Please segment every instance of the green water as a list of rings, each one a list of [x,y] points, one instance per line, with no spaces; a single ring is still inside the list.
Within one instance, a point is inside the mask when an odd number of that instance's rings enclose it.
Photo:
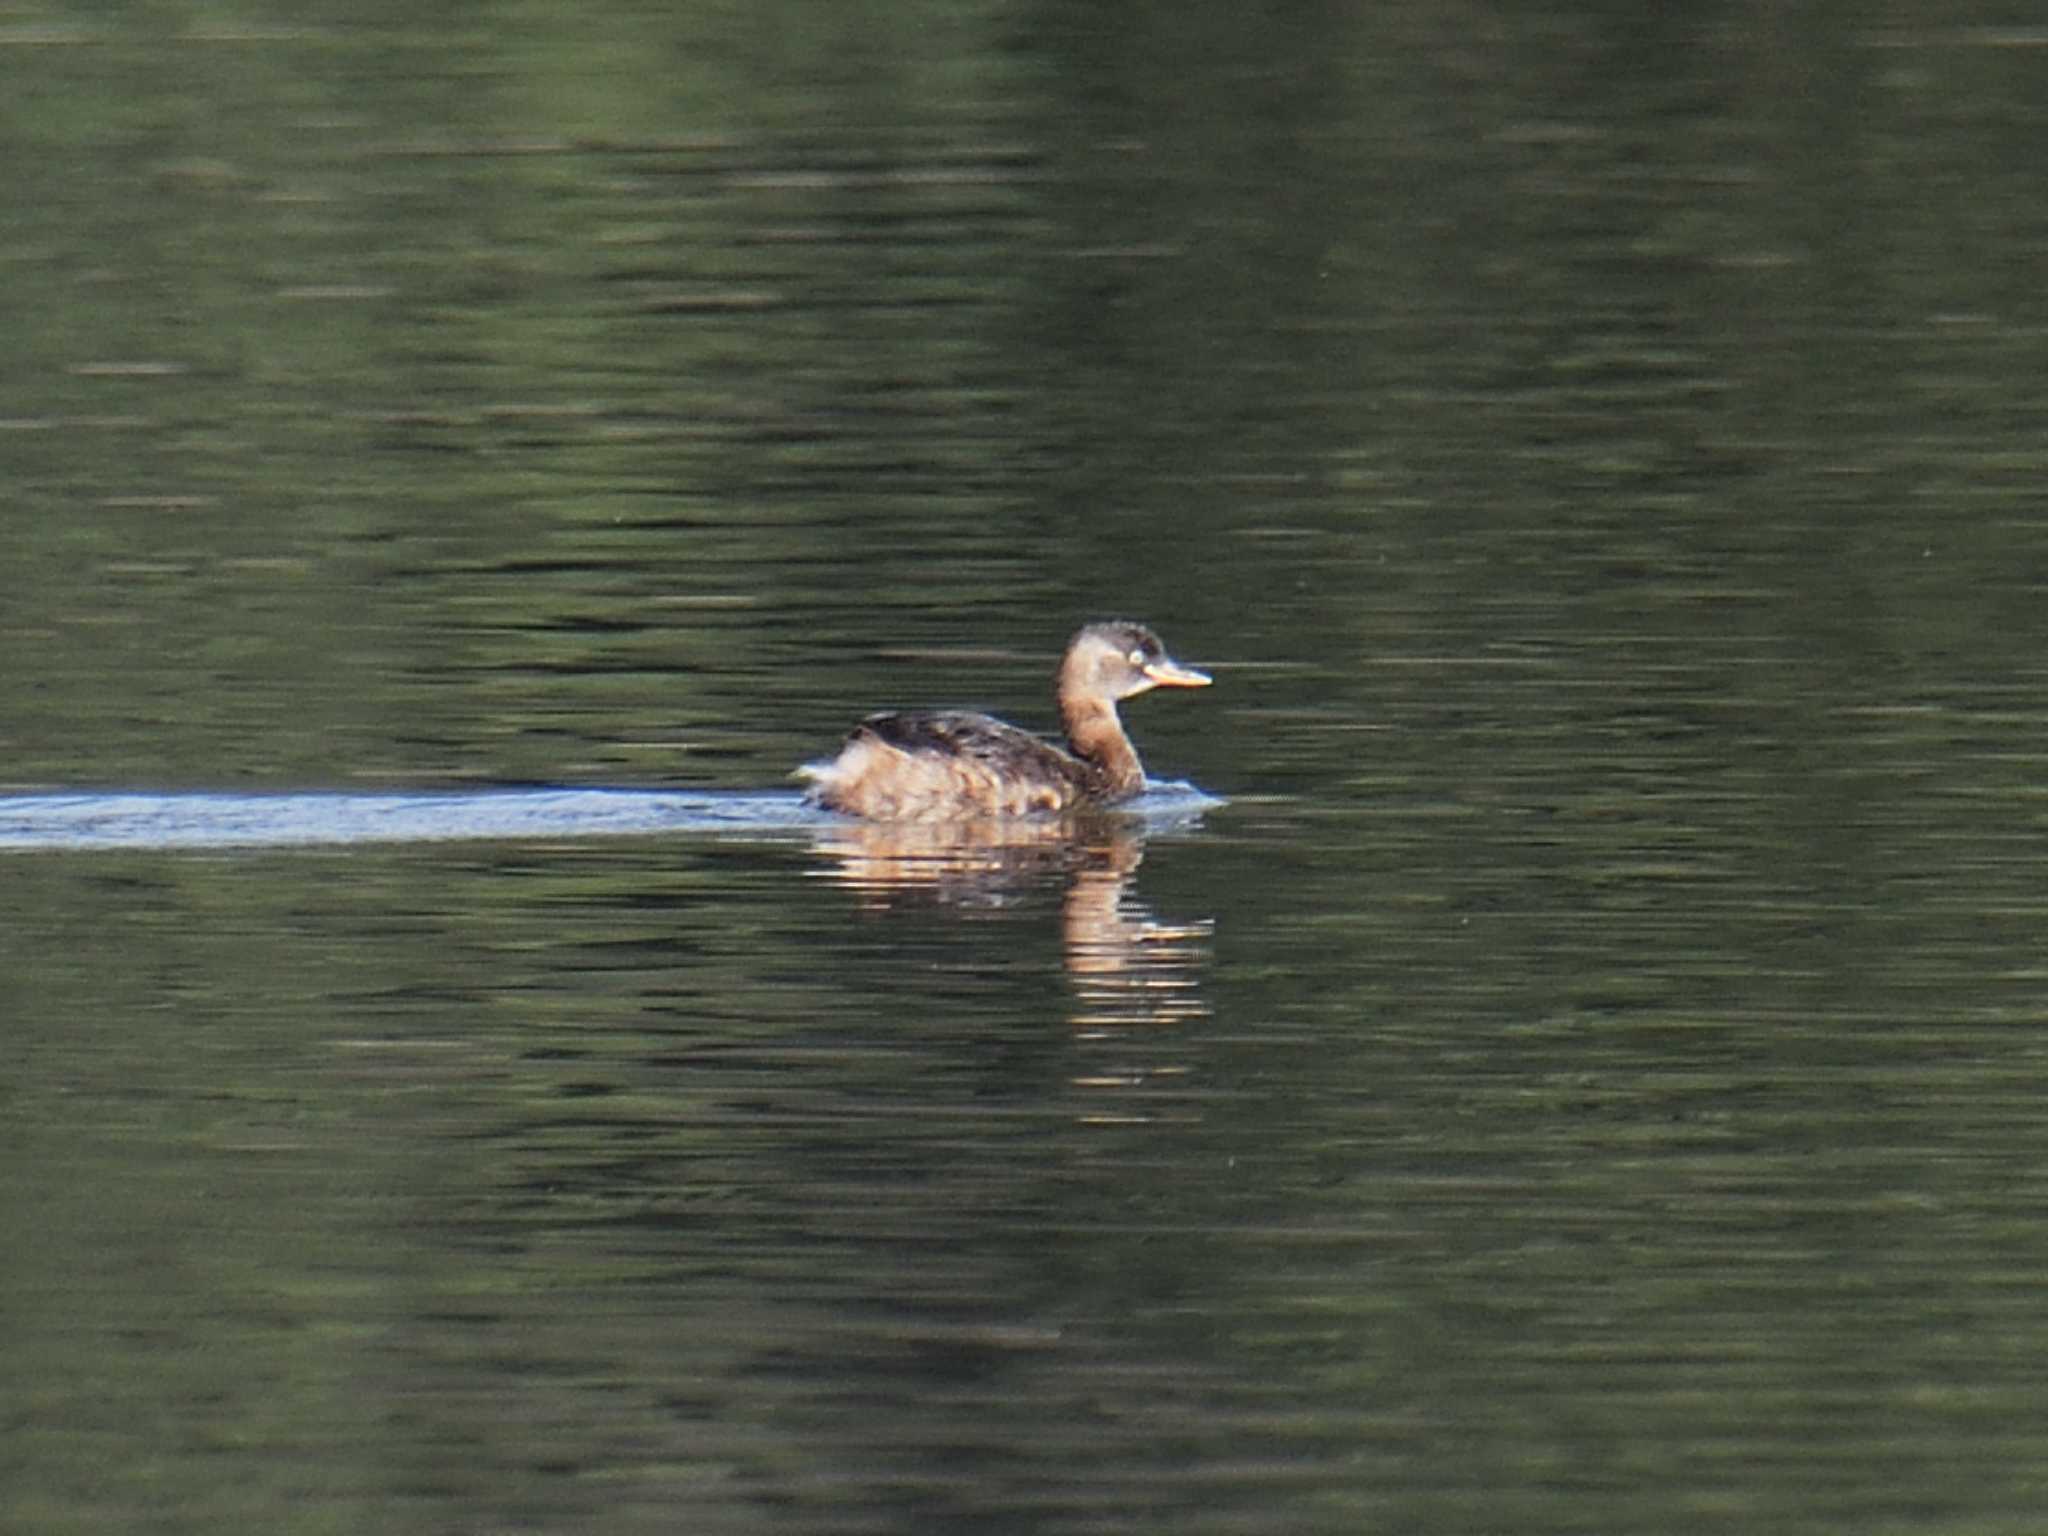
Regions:
[[[772,792],[868,708],[968,704],[1045,727],[1054,653],[1082,617],[1141,617],[1217,686],[1129,708],[1149,768],[1230,798],[1192,829],[983,844],[674,836],[0,857],[0,1195],[14,1236],[0,1259],[0,1525],[11,1531],[2032,1531],[2048,1498],[2044,1171],[2048,519],[2040,512],[2048,52],[2030,18],[1987,6],[1884,13],[954,5],[255,7],[49,4],[0,17],[6,123],[0,769],[8,791],[381,791],[531,784]]]

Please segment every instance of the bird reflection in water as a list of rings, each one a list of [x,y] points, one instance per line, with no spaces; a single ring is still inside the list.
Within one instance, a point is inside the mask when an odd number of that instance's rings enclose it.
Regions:
[[[848,823],[819,832],[814,846],[836,861],[829,875],[875,909],[914,899],[968,910],[1003,905],[1064,875],[1061,915],[1064,965],[1076,998],[1070,1022],[1085,1035],[1142,1025],[1170,1025],[1205,1015],[1198,975],[1214,925],[1208,919],[1176,924],[1157,919],[1135,895],[1133,877],[1143,858],[1143,839],[1136,826],[1109,820],[1081,827],[1069,822],[991,819],[925,824]]]

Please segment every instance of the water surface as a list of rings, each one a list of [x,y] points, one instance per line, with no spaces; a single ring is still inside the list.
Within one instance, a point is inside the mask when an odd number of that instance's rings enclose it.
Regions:
[[[815,808],[796,792],[738,793],[553,788],[397,793],[98,793],[0,796],[0,850],[68,852],[121,848],[146,850],[264,848],[478,840],[559,839],[713,833],[762,839],[815,837],[828,846],[861,833],[842,818]],[[1183,784],[1155,783],[1141,796],[1102,816],[1107,823],[1128,825],[1133,833],[1199,824],[1202,812],[1222,803]],[[962,830],[1000,839],[1069,841],[1076,831],[1055,821]]]
[[[2036,1528],[2048,1436],[2041,1210],[2047,722],[2039,390],[2048,48],[1996,6],[1918,16],[1184,5],[1167,12],[979,4],[411,12],[316,4],[275,16],[56,4],[0,28],[8,160],[1,820],[30,842],[0,862],[5,1014],[0,1525],[12,1530],[2019,1531]],[[1145,619],[1218,686],[1127,711],[1150,771],[1228,802],[1160,821],[934,834],[827,822],[797,810],[786,775],[877,707],[978,706],[1042,729],[1062,639],[1101,615]]]

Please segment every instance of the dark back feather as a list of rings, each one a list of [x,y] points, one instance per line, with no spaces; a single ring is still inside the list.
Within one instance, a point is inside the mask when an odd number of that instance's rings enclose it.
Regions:
[[[905,752],[965,756],[995,765],[1050,764],[1079,766],[1069,755],[1029,732],[984,714],[962,711],[933,712],[884,712],[864,718],[855,734],[866,733],[885,744]]]

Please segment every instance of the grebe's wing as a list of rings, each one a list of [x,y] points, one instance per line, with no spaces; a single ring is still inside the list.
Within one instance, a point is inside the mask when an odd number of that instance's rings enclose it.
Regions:
[[[865,735],[901,751],[1007,764],[1049,753],[1064,755],[1031,733],[984,714],[961,711],[934,712],[886,712],[867,716],[853,732],[853,739]]]
[[[900,821],[952,819],[972,815],[1022,815],[1059,811],[1074,803],[1084,790],[1085,767],[1074,758],[1030,733],[985,715],[963,712],[893,712],[871,715],[852,731],[835,759],[800,767],[798,774],[812,782],[811,798],[825,807],[877,820]]]

